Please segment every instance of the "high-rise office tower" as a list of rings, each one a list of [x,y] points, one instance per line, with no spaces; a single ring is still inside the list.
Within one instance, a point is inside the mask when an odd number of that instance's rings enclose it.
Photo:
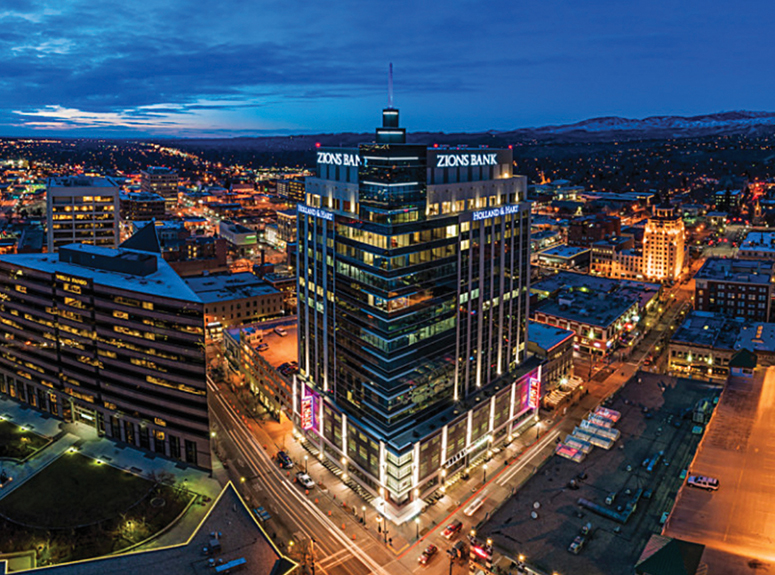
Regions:
[[[685,230],[683,220],[680,215],[669,205],[660,205],[655,208],[655,213],[648,221],[645,228],[643,250],[643,274],[647,279],[661,281],[676,280],[683,271],[685,252]]]
[[[146,170],[141,171],[141,191],[146,192],[155,193],[165,198],[167,210],[174,209],[177,204],[178,198],[179,177],[176,171],[165,167],[160,167],[148,166]]]
[[[306,179],[306,202],[298,205],[299,375],[294,388],[294,422],[313,448],[340,468],[343,477],[372,495],[379,510],[395,521],[403,521],[417,513],[424,497],[486,458],[490,448],[509,439],[515,427],[532,418],[540,393],[537,361],[528,358],[526,351],[530,252],[530,210],[525,198],[526,178],[514,175],[511,149],[441,148],[407,144],[405,130],[399,127],[398,110],[390,107],[383,111],[383,126],[376,131],[375,142],[352,149],[318,148],[316,176]]]
[[[54,252],[61,246],[73,243],[83,243],[107,247],[116,247],[119,240],[119,185],[110,178],[79,176],[49,178],[47,186],[47,246],[49,252]]]

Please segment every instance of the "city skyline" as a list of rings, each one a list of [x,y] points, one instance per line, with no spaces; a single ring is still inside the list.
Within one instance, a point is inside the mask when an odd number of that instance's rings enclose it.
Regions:
[[[309,6],[300,14],[291,6],[244,5],[236,1],[196,11],[187,2],[130,4],[117,9],[72,2],[51,4],[12,0],[0,12],[5,31],[0,36],[0,136],[232,136],[369,130],[374,111],[387,103],[387,63],[395,63],[395,100],[413,131],[483,131],[570,123],[600,116],[644,117],[665,114],[690,115],[742,109],[768,111],[772,80],[760,74],[773,43],[765,24],[775,7],[755,1],[749,10],[689,1],[678,7],[666,2],[651,3],[648,11],[607,1],[583,8],[564,1],[526,7],[496,1],[483,10],[468,2],[416,5],[406,2],[367,8],[349,1],[332,6]]]

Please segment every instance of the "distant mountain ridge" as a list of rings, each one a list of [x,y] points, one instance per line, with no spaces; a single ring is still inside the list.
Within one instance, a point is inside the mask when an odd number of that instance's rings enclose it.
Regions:
[[[730,111],[726,112],[687,117],[681,116],[653,116],[642,119],[633,119],[617,117],[604,117],[589,119],[572,124],[517,130],[511,133],[530,132],[538,134],[567,134],[576,132],[599,133],[638,132],[646,134],[669,131],[675,133],[677,137],[690,137],[702,132],[723,133],[745,131],[763,126],[770,127],[775,126],[775,112]]]
[[[493,147],[530,142],[561,143],[600,143],[618,141],[660,139],[676,139],[697,137],[730,135],[763,136],[775,134],[775,112],[731,111],[727,112],[686,117],[682,116],[654,116],[641,119],[614,117],[593,118],[570,124],[508,130],[492,130],[481,132],[446,133],[442,132],[412,132],[410,127],[407,135],[409,143],[480,146],[485,145]],[[327,147],[354,147],[361,143],[373,140],[374,133],[354,133],[302,135],[198,139],[163,140],[168,143],[172,141],[183,147],[190,145],[206,148],[240,148],[258,151],[278,151],[282,152],[311,151],[318,144]]]

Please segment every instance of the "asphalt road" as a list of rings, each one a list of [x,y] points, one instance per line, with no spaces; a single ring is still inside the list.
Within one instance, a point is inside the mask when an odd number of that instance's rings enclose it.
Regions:
[[[286,553],[290,550],[291,557],[297,561],[302,559],[301,554],[314,546],[315,572],[323,574],[364,575],[375,573],[379,575],[392,575],[409,572],[396,561],[395,557],[372,537],[359,537],[354,542],[349,534],[357,531],[357,524],[351,516],[340,513],[330,519],[314,502],[315,492],[308,496],[300,486],[290,481],[287,475],[272,460],[270,455],[257,440],[224,397],[211,388],[211,418],[215,425],[218,449],[222,451],[225,459],[231,462],[229,469],[232,479],[249,502],[267,508],[274,518],[265,524],[266,532],[276,534]],[[346,524],[344,530],[336,525]],[[316,543],[310,545],[312,538]]]

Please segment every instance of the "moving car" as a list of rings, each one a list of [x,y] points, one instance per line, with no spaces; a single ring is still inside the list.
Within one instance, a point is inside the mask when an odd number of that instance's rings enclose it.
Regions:
[[[418,562],[422,565],[427,565],[430,559],[435,556],[438,550],[437,546],[431,544],[425,549],[418,559]]]
[[[462,521],[456,520],[451,523],[443,530],[442,535],[444,537],[447,539],[450,539],[456,535],[461,531],[462,527]]]
[[[284,328],[279,326],[274,328],[274,332],[278,335],[284,338],[287,334],[287,330]]]
[[[307,473],[301,471],[296,474],[296,478],[299,483],[306,488],[311,489],[315,487],[315,483]]]

